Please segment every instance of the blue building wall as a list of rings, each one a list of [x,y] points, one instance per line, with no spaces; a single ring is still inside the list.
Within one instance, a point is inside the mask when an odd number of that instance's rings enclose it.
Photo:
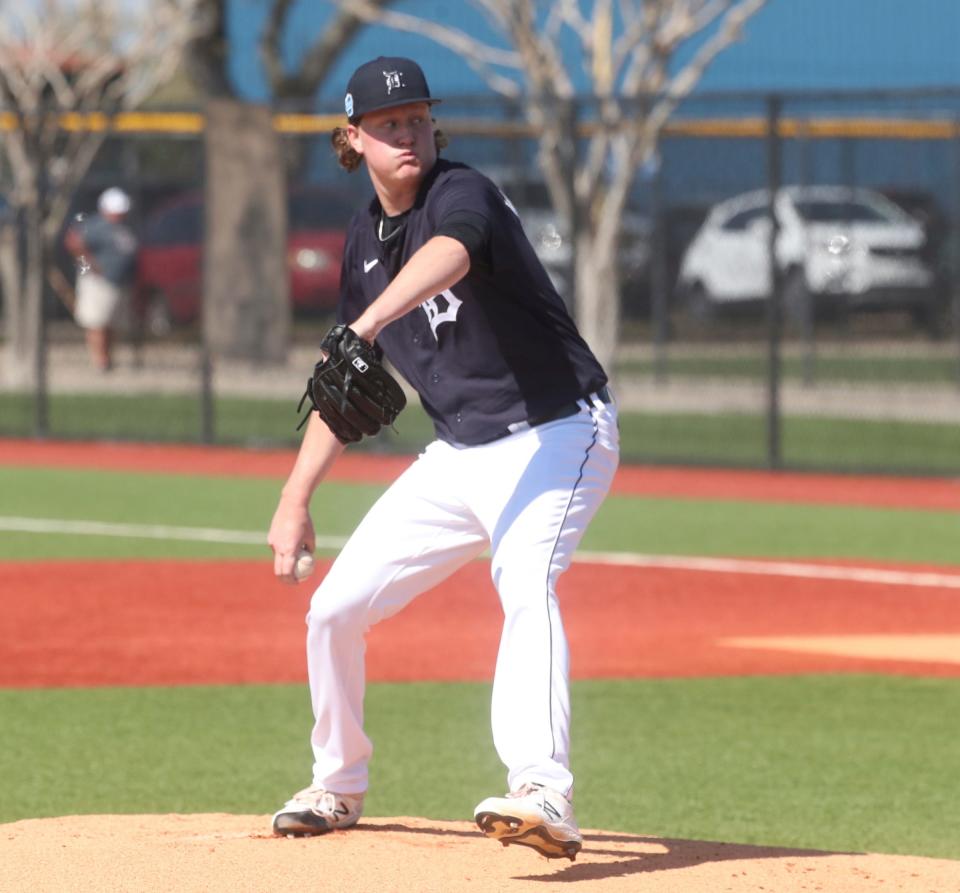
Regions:
[[[701,94],[723,91],[805,91],[960,87],[960,0],[772,0],[746,25],[742,40],[725,51],[710,67],[698,87]],[[918,189],[935,195],[959,218],[958,147],[951,141],[822,140],[784,145],[785,182],[833,182]],[[667,203],[705,204],[766,183],[766,147],[762,139],[666,139],[661,183]],[[344,85],[357,64],[381,54],[415,56],[425,68],[434,94],[448,98],[440,114],[458,115],[456,96],[493,95],[482,79],[458,56],[423,36],[369,26],[348,49],[317,97],[319,110],[340,111]],[[230,8],[231,72],[240,94],[255,101],[269,101],[256,47],[270,0],[232,0]],[[809,119],[828,116],[960,117],[960,100],[828,101],[794,98],[787,102],[783,113]],[[399,0],[393,7],[490,40],[497,39],[486,21],[466,0]],[[294,6],[284,48],[293,61],[310,46],[332,12],[332,4],[320,0],[300,0]],[[680,113],[701,117],[762,116],[765,112],[762,95],[755,98],[691,100]],[[502,166],[516,148],[475,139],[457,144],[457,158],[482,166]],[[336,175],[325,140],[315,145],[313,175],[322,178]],[[635,199],[642,207],[650,201],[650,182],[640,173],[635,188]],[[697,47],[695,41],[677,56],[681,65]],[[572,62],[571,72],[580,71],[579,61]]]
[[[705,78],[702,86],[717,89],[846,89],[903,87],[960,86],[960,54],[956,51],[960,35],[960,3],[955,0],[772,0],[747,24],[744,41],[721,55]]]
[[[742,41],[725,52],[705,74],[700,90],[858,89],[864,88],[960,86],[960,0],[768,0],[768,4],[746,25]],[[486,85],[459,57],[422,36],[373,27],[366,29],[349,49],[318,96],[323,106],[335,108],[350,72],[362,61],[380,54],[414,55],[426,69],[437,94],[486,93]],[[228,23],[232,49],[231,74],[240,94],[260,102],[269,99],[256,46],[269,5],[268,0],[231,0]],[[493,36],[484,17],[463,0],[400,0],[394,8],[481,36]],[[331,4],[317,0],[299,0],[294,7],[286,37],[286,50],[291,60],[299,58],[332,13]]]

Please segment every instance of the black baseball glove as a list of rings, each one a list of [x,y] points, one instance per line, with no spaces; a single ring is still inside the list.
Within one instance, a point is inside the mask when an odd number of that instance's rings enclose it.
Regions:
[[[363,436],[376,434],[385,426],[390,426],[406,404],[405,394],[396,380],[383,366],[374,347],[362,339],[346,325],[335,325],[320,343],[325,357],[316,364],[298,408],[299,413],[306,399],[341,443],[359,442]],[[309,419],[309,411],[298,429]]]

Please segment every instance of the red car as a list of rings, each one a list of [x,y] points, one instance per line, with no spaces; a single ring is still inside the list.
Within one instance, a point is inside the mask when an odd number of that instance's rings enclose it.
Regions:
[[[146,218],[141,234],[136,291],[138,312],[147,333],[157,336],[166,335],[174,326],[192,322],[199,318],[202,300],[202,269],[204,210],[202,193],[191,193],[168,202]],[[328,187],[308,186],[292,190],[288,196],[288,225],[287,258],[290,277],[290,296],[294,312],[306,314],[332,310],[337,302],[346,225],[354,209],[353,204],[342,194]]]

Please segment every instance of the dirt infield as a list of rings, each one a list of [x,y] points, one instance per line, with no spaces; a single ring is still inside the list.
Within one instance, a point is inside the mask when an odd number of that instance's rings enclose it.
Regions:
[[[353,830],[307,840],[279,839],[265,833],[268,816],[200,815],[142,816],[90,816],[24,821],[0,826],[0,889],[38,893],[81,893],[171,891],[179,893],[265,893],[296,890],[337,890],[352,893],[502,893],[508,891],[568,891],[576,889],[654,893],[705,893],[711,891],[866,893],[880,890],[910,893],[947,893],[960,889],[960,862],[901,856],[839,853],[659,838],[586,830],[584,848],[575,862],[545,859],[524,847],[501,847],[483,838],[471,824],[407,818],[366,819]]]
[[[949,893],[960,889],[960,862],[885,855],[826,853],[589,831],[577,863],[547,861],[526,848],[502,848],[482,838],[472,825],[407,818],[368,818],[355,830],[308,841],[273,838],[267,816],[68,816],[0,825],[0,891],[169,893],[330,889],[381,893],[538,890],[657,891],[775,891]],[[929,675],[960,675],[960,662],[950,659],[949,644],[960,639],[960,598],[945,590],[667,570],[575,565],[566,576],[562,593],[576,676],[646,676],[880,670]],[[63,562],[58,564],[1,564],[0,686],[123,685],[304,680],[305,667],[291,668],[290,654],[302,652],[308,586],[292,589],[273,582],[262,562]],[[371,633],[368,658],[371,679],[489,679],[501,620],[485,562],[476,562]]]
[[[933,676],[960,676],[960,601],[955,590],[912,586],[575,563],[561,581],[560,592],[575,678],[777,674],[834,671],[882,671]],[[273,580],[270,562],[264,561],[148,561],[0,563],[0,685],[9,687],[296,682],[305,681],[304,620],[312,586],[288,587]],[[484,560],[469,565],[396,616],[376,626],[368,636],[368,678],[375,681],[490,680],[503,618]]]

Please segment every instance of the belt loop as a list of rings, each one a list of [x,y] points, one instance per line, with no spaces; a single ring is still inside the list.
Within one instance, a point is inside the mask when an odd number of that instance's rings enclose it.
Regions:
[[[605,407],[607,402],[614,403],[614,399],[607,386],[596,392],[589,394],[588,398],[595,408],[601,410]]]

